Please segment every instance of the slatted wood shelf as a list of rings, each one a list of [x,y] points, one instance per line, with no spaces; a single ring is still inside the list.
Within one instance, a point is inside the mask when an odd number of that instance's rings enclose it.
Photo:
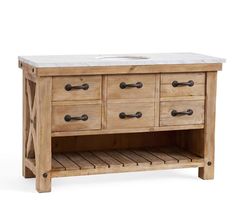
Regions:
[[[123,172],[136,171],[153,170],[164,169],[185,168],[192,167],[204,167],[204,159],[195,155],[192,153],[183,150],[179,148],[162,148],[160,149],[136,149],[122,150],[100,151],[81,152],[75,153],[56,153],[52,155],[52,167],[51,176],[54,177],[68,176],[85,175],[107,173]],[[30,159],[29,162],[34,163],[34,160]],[[33,165],[28,165],[32,168]]]

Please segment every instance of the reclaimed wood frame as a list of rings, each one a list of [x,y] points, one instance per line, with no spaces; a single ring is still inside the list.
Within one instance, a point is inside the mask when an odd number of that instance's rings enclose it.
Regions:
[[[222,69],[222,64],[191,64],[132,66],[99,67],[53,68],[38,68],[19,61],[19,67],[23,69],[23,176],[26,178],[36,177],[36,188],[38,192],[47,192],[51,191],[51,177],[67,176],[84,175],[106,173],[150,170],[180,168],[193,167],[199,167],[199,177],[203,179],[214,179],[214,156],[215,108],[217,71]],[[155,73],[157,87],[160,87],[160,73],[178,73],[180,72],[203,72],[206,74],[205,91],[205,97],[195,97],[195,99],[205,100],[205,123],[198,125],[167,126],[161,127],[156,119],[156,126],[149,128],[123,129],[106,129],[106,100],[107,76],[111,74],[124,74]],[[195,162],[187,163],[178,163],[162,164],[145,167],[133,166],[125,168],[118,167],[83,170],[61,171],[52,171],[52,138],[67,136],[74,136],[102,134],[136,133],[160,131],[189,130],[190,129],[197,129],[201,132],[190,136],[193,140],[203,137],[199,142],[196,142],[191,145],[191,150],[203,158]],[[74,76],[77,75],[102,75],[102,97],[101,101],[102,107],[102,130],[91,130],[68,132],[52,132],[51,127],[51,115],[52,105],[58,102],[52,102],[52,78],[55,76]],[[159,103],[161,97],[158,91],[156,92],[155,99],[155,103]],[[157,118],[159,118],[159,111],[155,111]]]

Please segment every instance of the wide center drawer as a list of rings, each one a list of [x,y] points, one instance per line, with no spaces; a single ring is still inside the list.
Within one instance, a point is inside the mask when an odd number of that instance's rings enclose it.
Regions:
[[[204,102],[205,101],[202,100],[198,101],[179,101],[161,102],[160,105],[160,126],[171,126],[184,125],[203,124],[204,122]]]
[[[114,75],[108,76],[107,98],[110,99],[126,99],[145,98],[153,98],[155,94],[155,75],[153,74],[141,74],[135,75],[137,74],[134,74],[130,75]]]
[[[136,104],[128,103],[108,103],[107,108],[107,128],[111,129],[128,128],[137,128],[137,127],[141,128],[150,127],[154,126],[154,103],[147,103],[142,102],[138,103],[134,103]]]
[[[52,110],[52,131],[74,131],[81,130],[100,129],[101,127],[101,104],[81,104],[79,105],[53,105]]]
[[[53,77],[52,94],[53,101],[74,100],[86,100],[101,99],[101,76],[77,76],[73,77]]]

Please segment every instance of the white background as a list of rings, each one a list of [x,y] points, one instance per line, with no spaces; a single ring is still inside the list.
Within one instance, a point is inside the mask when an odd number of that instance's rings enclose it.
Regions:
[[[235,112],[236,104],[235,100],[236,60],[236,33],[235,28],[236,16],[234,0],[172,0],[144,0],[140,1],[122,0],[117,1],[107,0],[92,1],[66,0],[42,0],[38,1],[30,0],[0,0],[0,90],[1,94],[0,113],[0,210],[14,210],[22,209],[29,210],[46,210],[50,209],[65,210],[196,210],[223,210],[235,210],[236,168]],[[217,116],[216,127],[216,159],[215,180],[209,182],[197,178],[197,169],[187,169],[134,173],[53,179],[51,193],[39,194],[34,189],[34,179],[25,180],[21,175],[22,87],[22,71],[17,68],[17,55],[73,54],[120,53],[153,53],[157,52],[197,52],[226,58],[227,62],[224,66],[224,70],[218,74]]]

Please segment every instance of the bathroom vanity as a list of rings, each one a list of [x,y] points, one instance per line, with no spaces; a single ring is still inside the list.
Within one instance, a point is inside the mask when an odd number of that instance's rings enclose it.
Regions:
[[[221,70],[224,59],[190,53],[174,53],[176,54],[114,55],[55,56],[27,56],[19,57],[19,67],[23,69],[23,177],[28,178],[36,177],[36,189],[40,192],[46,192],[51,191],[51,177],[75,176],[108,173],[153,170],[195,167],[199,168],[199,177],[203,179],[214,179],[214,138],[216,89],[217,71]]]

